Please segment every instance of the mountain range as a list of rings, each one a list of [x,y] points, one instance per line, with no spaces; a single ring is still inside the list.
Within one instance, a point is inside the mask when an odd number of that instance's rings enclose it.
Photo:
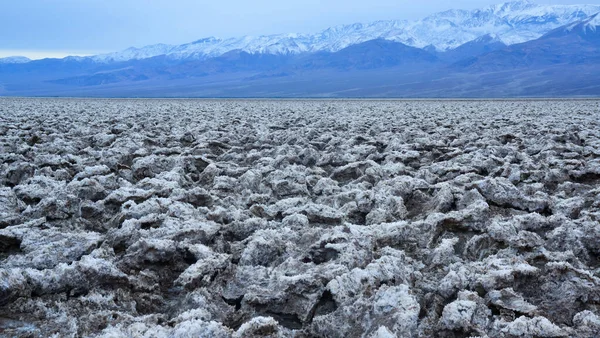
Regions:
[[[161,44],[95,56],[58,59],[31,60],[22,57],[0,58],[0,95],[7,96],[190,97],[498,97],[599,96],[600,89],[600,5],[539,5],[529,1],[515,1],[470,11],[451,10],[435,14],[418,21],[387,21],[332,27],[316,34],[290,34],[222,39],[212,37],[177,46]]]

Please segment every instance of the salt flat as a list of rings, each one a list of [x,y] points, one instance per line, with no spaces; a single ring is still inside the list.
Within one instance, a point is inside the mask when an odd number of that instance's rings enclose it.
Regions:
[[[600,330],[600,100],[495,101],[136,100],[0,99],[0,336],[199,337],[467,337],[595,337]]]

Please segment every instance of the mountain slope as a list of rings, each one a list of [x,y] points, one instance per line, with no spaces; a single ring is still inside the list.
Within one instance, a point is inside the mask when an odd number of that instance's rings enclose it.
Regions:
[[[600,15],[596,14],[581,21],[558,28],[548,33],[539,39],[520,44],[513,45],[503,49],[460,61],[454,65],[455,69],[472,72],[495,71],[510,69],[527,68],[532,69],[551,65],[570,64],[585,64],[596,65],[600,64]]]
[[[161,56],[137,61],[120,62],[117,67],[104,66],[93,70],[91,74],[81,75],[51,80],[50,83],[75,86],[91,86],[129,81],[141,81],[150,79],[168,81],[176,79],[183,79],[200,78],[216,74],[252,72],[254,77],[267,77],[273,74],[287,74],[328,69],[343,71],[352,71],[396,67],[409,67],[422,69],[438,65],[439,61],[435,56],[421,49],[410,47],[400,43],[379,39],[351,46],[336,52],[327,52],[300,54],[277,55],[256,53],[252,54],[239,50],[231,51],[218,57],[201,60],[188,59],[181,62],[174,62],[165,56]]]
[[[488,34],[466,43],[454,49],[437,54],[440,59],[450,62],[455,62],[467,58],[488,53],[494,51],[503,49],[508,46],[500,40],[499,37],[489,34]]]
[[[552,38],[570,37],[572,39],[579,39],[596,43],[600,40],[600,13],[597,13],[585,19],[568,25],[567,26],[558,28],[550,32],[543,37],[547,39]]]
[[[382,39],[376,39],[347,47],[337,52],[331,53],[324,52],[311,55],[299,59],[297,68],[308,69],[315,69],[330,68],[344,70],[375,69],[380,68],[405,66],[406,67],[424,67],[438,63],[437,57],[423,50],[405,45],[400,43]]]

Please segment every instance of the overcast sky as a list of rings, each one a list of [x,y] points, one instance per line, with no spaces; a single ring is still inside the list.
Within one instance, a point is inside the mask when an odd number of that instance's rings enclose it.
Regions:
[[[401,0],[234,0],[202,1],[198,0],[0,0],[0,56],[23,55],[33,58],[60,57],[66,55],[81,55],[117,51],[132,46],[138,47],[158,43],[180,44],[211,36],[224,37],[285,33],[312,33],[333,25],[391,19],[418,19],[432,13],[452,8],[469,9],[480,8],[503,1],[473,0],[427,0],[423,1]],[[537,3],[557,4],[596,3],[600,0],[575,1],[563,0],[541,0]]]

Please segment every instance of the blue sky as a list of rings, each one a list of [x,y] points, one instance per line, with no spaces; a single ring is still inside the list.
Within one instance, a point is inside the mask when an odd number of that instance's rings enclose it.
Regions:
[[[333,25],[391,19],[418,19],[432,13],[452,8],[471,9],[503,2],[483,0],[458,0],[451,2],[440,0],[415,1],[411,0],[291,0],[287,1],[261,0],[223,0],[213,1],[181,0],[6,0],[0,2],[0,56],[23,55],[33,58],[60,57],[67,55],[84,55],[121,50],[131,46],[139,47],[156,43],[180,44],[209,36],[225,37],[296,32],[301,33],[315,32]],[[541,0],[537,3],[554,4],[598,3],[597,1]]]

